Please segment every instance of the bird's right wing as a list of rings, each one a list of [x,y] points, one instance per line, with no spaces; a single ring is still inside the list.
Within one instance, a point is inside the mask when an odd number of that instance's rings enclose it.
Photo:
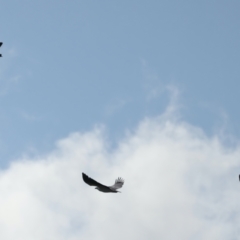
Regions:
[[[115,184],[112,186],[109,187],[112,189],[116,189],[114,190],[121,188],[123,186],[124,182],[125,181],[121,178],[117,178],[119,179],[116,179]]]
[[[85,183],[91,186],[103,187],[107,187],[105,186],[100,183],[89,177],[84,173],[82,173],[82,176]]]

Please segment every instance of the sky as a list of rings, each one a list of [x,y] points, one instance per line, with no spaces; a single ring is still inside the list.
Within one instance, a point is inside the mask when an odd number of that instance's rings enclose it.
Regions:
[[[239,235],[239,192],[240,116],[238,109],[240,65],[240,31],[240,1],[164,1],[135,1],[65,1],[45,0],[37,1],[21,0],[0,1],[0,41],[4,43],[1,48],[0,71],[0,231],[5,240],[24,239],[61,239],[65,240],[86,239],[177,239],[237,239]],[[83,172],[110,186],[118,176],[126,180],[121,194],[102,194],[82,183],[81,172]]]

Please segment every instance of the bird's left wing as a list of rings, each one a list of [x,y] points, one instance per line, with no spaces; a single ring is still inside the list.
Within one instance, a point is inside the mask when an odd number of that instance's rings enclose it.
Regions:
[[[85,183],[91,186],[103,187],[107,187],[105,186],[100,183],[89,177],[84,173],[82,173],[82,176]]]
[[[117,180],[116,178],[115,184],[112,186],[109,187],[112,189],[118,189],[122,187],[124,183],[124,180],[122,178],[118,178]]]

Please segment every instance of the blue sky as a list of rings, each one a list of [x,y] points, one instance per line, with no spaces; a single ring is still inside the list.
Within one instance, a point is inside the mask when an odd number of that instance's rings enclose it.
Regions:
[[[42,151],[50,150],[56,140],[75,131],[84,131],[90,129],[96,124],[104,124],[109,131],[110,141],[114,141],[123,135],[124,129],[133,128],[144,116],[155,116],[161,114],[169,100],[165,86],[174,85],[179,89],[183,108],[180,112],[186,120],[201,127],[208,133],[212,133],[216,125],[221,125],[227,118],[229,131],[233,134],[239,136],[240,132],[239,122],[240,116],[237,110],[239,99],[239,65],[240,61],[239,32],[240,22],[239,11],[240,3],[236,1],[120,1],[51,1],[11,1],[2,1],[0,13],[1,40],[4,44],[1,49],[3,56],[1,60],[1,85],[2,91],[0,105],[1,124],[0,129],[1,143],[0,154],[2,163],[9,160],[30,149]]]
[[[238,110],[240,65],[240,1],[164,1],[135,1],[114,1],[10,0],[0,2],[0,39],[3,43],[0,52],[3,56],[0,60],[0,229],[2,238],[7,240],[28,239],[74,240],[79,239],[177,239],[237,239],[239,235],[240,214],[239,197],[240,115]],[[81,177],[83,171],[103,183],[113,182],[117,176],[127,179],[121,195],[104,195],[83,184]]]

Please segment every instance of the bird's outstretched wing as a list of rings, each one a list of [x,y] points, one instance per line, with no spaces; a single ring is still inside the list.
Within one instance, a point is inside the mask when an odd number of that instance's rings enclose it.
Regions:
[[[124,183],[124,180],[121,178],[119,178],[115,180],[115,184],[112,186],[109,187],[112,189],[118,189],[122,187]]]
[[[107,186],[103,185],[100,183],[89,177],[84,173],[82,173],[82,176],[85,183],[91,186],[104,187],[105,187]]]
[[[1,41],[0,43],[0,47],[1,47],[3,43]],[[2,54],[0,54],[0,57],[2,57]]]

